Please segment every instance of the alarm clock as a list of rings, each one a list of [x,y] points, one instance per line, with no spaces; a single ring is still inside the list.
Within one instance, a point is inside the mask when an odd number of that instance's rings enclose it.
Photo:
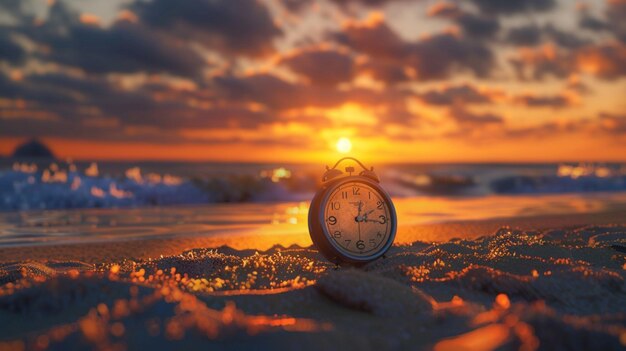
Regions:
[[[350,157],[341,158],[331,169],[327,167],[322,179],[322,186],[315,195],[309,208],[308,219],[309,233],[316,248],[329,260],[337,264],[344,263],[359,265],[367,263],[383,256],[392,245],[396,235],[397,221],[396,213],[392,200],[385,190],[380,186],[378,177],[372,168],[368,169],[357,159]],[[346,167],[343,171],[337,168],[340,163],[350,159],[363,169],[357,173],[353,167]]]

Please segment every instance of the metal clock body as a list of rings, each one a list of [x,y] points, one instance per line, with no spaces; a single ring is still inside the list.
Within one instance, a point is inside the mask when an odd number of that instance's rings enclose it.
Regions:
[[[383,256],[393,243],[396,234],[397,220],[395,209],[390,197],[379,184],[378,178],[372,169],[368,170],[357,160],[352,158],[345,158],[338,161],[333,169],[328,169],[324,177],[322,187],[316,194],[311,203],[308,220],[311,239],[320,252],[329,260],[336,263],[364,264]],[[363,167],[363,171],[353,175],[354,167],[346,167],[346,174],[336,168],[339,163],[347,159],[351,159]]]

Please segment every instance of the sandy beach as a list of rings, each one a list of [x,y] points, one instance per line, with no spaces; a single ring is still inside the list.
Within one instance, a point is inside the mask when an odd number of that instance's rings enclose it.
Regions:
[[[616,210],[582,215],[552,215],[402,226],[397,239],[387,257],[360,268],[335,267],[312,248],[307,233],[241,237],[227,236],[116,241],[108,244],[94,243],[1,248],[0,285],[0,350],[39,349],[63,350],[79,348],[117,350],[144,348],[179,349],[206,347],[221,349],[346,349],[521,350],[587,349],[620,350],[626,348],[626,211]]]
[[[326,350],[349,351],[626,351],[626,4],[626,0],[324,0],[90,0],[0,0],[0,351]]]

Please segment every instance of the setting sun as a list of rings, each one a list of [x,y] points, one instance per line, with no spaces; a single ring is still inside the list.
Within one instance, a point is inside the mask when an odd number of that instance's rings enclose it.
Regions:
[[[338,151],[341,153],[345,153],[343,154],[350,152],[352,148],[352,144],[350,140],[348,138],[344,137],[343,137],[339,139],[336,146]]]

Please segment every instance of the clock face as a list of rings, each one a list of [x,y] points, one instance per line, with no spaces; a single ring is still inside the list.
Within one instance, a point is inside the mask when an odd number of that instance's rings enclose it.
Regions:
[[[383,194],[375,187],[364,182],[356,181],[342,183],[332,189],[326,198],[326,202],[322,203],[324,223],[326,233],[335,247],[349,255],[362,258],[372,256],[385,247],[392,233],[395,219],[391,215],[390,205]]]

